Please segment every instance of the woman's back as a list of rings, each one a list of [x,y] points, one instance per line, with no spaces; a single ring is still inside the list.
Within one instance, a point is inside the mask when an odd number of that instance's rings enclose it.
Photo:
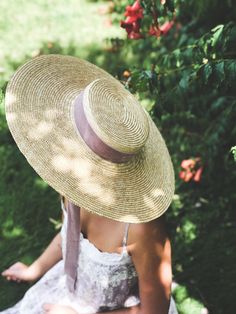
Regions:
[[[80,237],[80,249],[77,276],[77,289],[75,293],[77,300],[83,299],[83,302],[87,301],[87,306],[93,306],[95,312],[99,311],[105,308],[112,309],[123,307],[124,305],[129,306],[139,304],[138,291],[138,282],[137,273],[131,259],[126,249],[126,244],[128,225],[123,223],[125,226],[125,230],[123,230],[123,239],[121,239],[121,243],[118,247],[118,252],[113,250],[112,252],[101,250],[97,245],[98,242],[91,242],[92,240],[83,236],[83,228]],[[64,255],[66,248],[67,214],[63,206],[64,218],[64,223],[61,231]],[[89,225],[98,221],[95,216],[94,220],[91,220]],[[112,238],[112,230],[110,230],[111,234],[108,238]],[[96,236],[96,232],[92,233],[92,237]],[[95,229],[99,230],[99,224]],[[104,237],[104,232],[100,232]],[[83,311],[85,308],[85,303],[83,306]],[[104,225],[108,223],[105,220]],[[103,240],[101,236],[99,240]],[[81,217],[85,218],[82,214]]]
[[[128,244],[128,235],[130,227],[130,224],[122,222],[120,222],[101,216],[92,213],[82,208],[80,210],[80,220],[81,230],[83,237],[89,240],[99,250],[103,252],[116,253],[121,253],[122,251],[124,236],[126,235],[127,239],[126,241],[127,251],[129,251]],[[68,204],[66,199],[62,205],[65,211]]]

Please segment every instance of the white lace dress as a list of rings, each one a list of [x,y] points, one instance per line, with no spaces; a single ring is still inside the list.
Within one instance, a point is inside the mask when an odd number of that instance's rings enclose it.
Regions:
[[[66,277],[64,273],[64,264],[63,259],[54,266],[34,285],[27,291],[22,300],[13,307],[1,312],[3,314],[43,314],[42,307],[44,303],[53,303],[72,306],[80,314],[88,314],[115,309],[117,308],[134,306],[140,303],[138,295],[138,281],[137,274],[131,259],[127,252],[125,243],[126,239],[125,235],[123,244],[123,250],[121,254],[117,253],[108,253],[99,251],[88,239],[84,238],[82,232],[80,235],[80,252],[78,264],[78,283],[75,293],[70,293],[66,285]],[[61,231],[63,256],[65,256],[66,230],[67,222],[67,215],[64,210],[64,222]],[[169,314],[178,314],[173,299],[171,299]],[[127,234],[128,228],[125,229]]]

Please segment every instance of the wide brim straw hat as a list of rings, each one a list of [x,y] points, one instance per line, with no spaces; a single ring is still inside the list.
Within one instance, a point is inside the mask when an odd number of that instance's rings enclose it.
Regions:
[[[174,174],[171,160],[165,143],[160,133],[151,118],[138,101],[119,81],[100,68],[86,61],[75,57],[58,55],[43,55],[30,60],[16,71],[8,84],[6,94],[6,116],[9,128],[19,148],[29,163],[44,181],[59,193],[75,204],[93,213],[119,221],[134,223],[148,222],[162,215],[167,209],[171,203],[174,191]]]

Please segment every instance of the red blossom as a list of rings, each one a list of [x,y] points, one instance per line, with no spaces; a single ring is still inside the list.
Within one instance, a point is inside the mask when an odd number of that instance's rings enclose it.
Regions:
[[[125,29],[128,35],[128,38],[133,39],[139,39],[145,37],[141,34],[140,29],[141,25],[141,21],[143,17],[143,9],[141,5],[140,4],[140,0],[136,0],[132,6],[128,5],[126,8],[124,15],[126,16],[126,19],[120,23],[121,27]],[[151,36],[159,37],[163,35],[166,35],[173,26],[174,25],[174,21],[166,21],[163,25],[159,26],[158,23],[158,15],[156,10],[154,10],[153,13],[153,23],[149,29],[148,34]],[[165,0],[161,0],[161,4],[163,5],[167,2]]]
[[[188,182],[191,180],[195,181],[196,182],[200,182],[203,169],[203,168],[201,165],[201,160],[198,156],[197,158],[184,160],[181,163],[181,167],[184,169],[180,171],[179,176],[184,182]]]
[[[191,169],[194,168],[194,167],[196,163],[197,162],[193,159],[189,159],[187,160],[183,160],[181,163],[181,167],[187,170],[187,169]]]
[[[133,39],[139,39],[143,38],[143,35],[139,32],[135,32],[133,31],[128,34],[128,38]]]
[[[168,21],[166,22],[162,25],[160,26],[152,25],[149,30],[148,34],[151,36],[160,37],[162,35],[166,35],[172,27],[174,24],[174,22],[172,21],[170,22]]]
[[[194,181],[196,182],[200,182],[203,169],[203,167],[200,167],[196,172],[193,178]]]
[[[159,37],[161,34],[160,28],[154,25],[152,25],[149,30],[148,34],[151,36]]]
[[[133,27],[133,25],[124,21],[121,21],[120,24],[121,27],[125,29],[127,33],[130,33],[132,31]]]
[[[179,174],[179,176],[183,181],[188,182],[193,178],[193,173],[190,171],[181,171]]]
[[[136,20],[139,19],[143,18],[143,9],[141,5],[140,4],[139,0],[138,0],[131,6],[127,6],[124,15],[128,17],[128,16],[130,17],[134,17]]]
[[[137,21],[138,19],[136,17],[128,16],[125,20],[124,22],[128,24],[131,24]]]
[[[126,9],[125,14],[124,14],[126,17],[125,21],[121,21],[120,26],[125,29],[128,35],[128,38],[133,39],[139,39],[143,37],[141,33],[140,32],[140,28],[141,24],[140,22],[143,17],[143,9],[140,4],[139,0],[138,0],[131,6],[127,6]]]
[[[128,38],[133,39],[138,39],[143,38],[142,34],[140,32],[140,21],[138,20],[132,23],[127,23],[124,21],[121,22],[121,27],[125,28],[128,35]]]
[[[173,26],[174,25],[174,21],[166,21],[164,24],[159,27],[162,35],[166,35]]]

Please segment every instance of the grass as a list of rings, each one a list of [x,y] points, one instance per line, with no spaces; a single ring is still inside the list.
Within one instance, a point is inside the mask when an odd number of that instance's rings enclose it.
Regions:
[[[86,59],[92,47],[93,50],[106,46],[105,38],[109,37],[115,37],[124,35],[123,31],[119,28],[114,26],[106,27],[107,16],[98,14],[99,10],[106,3],[96,2],[91,2],[84,0],[52,0],[48,1],[44,0],[37,0],[33,1],[23,0],[0,1],[0,65],[1,85],[8,80],[17,65],[22,63],[26,60],[41,53],[59,52],[65,54],[71,54],[79,56]]]
[[[33,1],[25,0],[1,0],[0,6],[0,87],[4,90],[9,79],[17,67],[26,61],[40,54],[56,53],[73,55],[84,58],[102,67],[120,78],[123,71],[129,67],[130,61],[135,59],[134,55],[114,49],[114,46],[119,45],[125,35],[123,30],[116,26],[107,26],[107,16],[98,14],[99,10],[106,2],[94,2],[83,0],[37,0]],[[56,232],[55,226],[51,222],[60,220],[60,207],[58,195],[40,179],[19,151],[14,142],[8,130],[5,119],[2,99],[0,117],[0,214],[0,270],[4,269],[15,261],[20,260],[26,263],[31,263],[42,251]],[[0,310],[12,305],[21,298],[30,285],[10,283],[0,277]],[[202,304],[190,297],[185,287],[181,285],[176,288],[174,292],[180,314],[200,314]],[[120,38],[121,40],[114,39],[113,45],[105,39],[109,37]],[[191,232],[195,233],[190,225]]]

